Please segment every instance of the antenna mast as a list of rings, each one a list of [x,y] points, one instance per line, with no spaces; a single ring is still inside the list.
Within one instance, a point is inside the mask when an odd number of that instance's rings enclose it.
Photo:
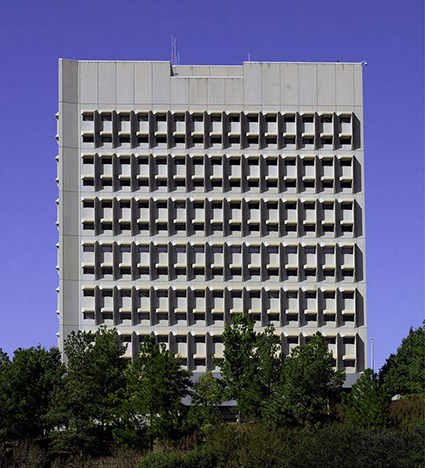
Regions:
[[[172,66],[178,65],[179,63],[179,57],[177,53],[176,39],[172,34],[171,39],[171,62]]]

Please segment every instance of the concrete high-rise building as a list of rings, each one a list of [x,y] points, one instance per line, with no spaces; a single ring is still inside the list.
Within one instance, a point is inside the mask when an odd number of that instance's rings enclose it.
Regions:
[[[58,124],[59,154],[58,158],[59,292],[60,348],[71,330],[92,330],[102,324],[117,328],[128,344],[127,357],[136,356],[141,340],[150,333],[182,356],[188,368],[196,372],[215,370],[211,355],[223,355],[222,330],[235,314],[247,313],[256,319],[258,329],[273,322],[286,353],[319,330],[327,339],[340,367],[346,368],[350,381],[366,367],[366,317],[363,149],[362,65],[358,63],[245,63],[241,66],[173,66],[168,62],[106,62],[61,60]]]

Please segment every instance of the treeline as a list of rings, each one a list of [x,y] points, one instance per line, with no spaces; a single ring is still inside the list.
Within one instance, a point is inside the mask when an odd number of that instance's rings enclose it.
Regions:
[[[0,351],[0,467],[124,466],[133,467],[323,467],[422,467],[424,463],[424,426],[425,326],[410,331],[395,354],[390,356],[378,375],[367,369],[351,390],[344,390],[345,371],[334,369],[335,361],[324,337],[317,332],[308,343],[297,347],[285,358],[272,326],[260,333],[254,330],[254,322],[246,316],[237,316],[223,333],[224,359],[215,361],[222,375],[218,379],[208,372],[195,383],[190,372],[181,367],[181,360],[150,336],[142,343],[139,356],[132,362],[124,361],[125,347],[116,330],[102,327],[95,333],[73,332],[65,342],[66,363],[62,362],[58,349],[33,348],[16,350],[12,359]],[[238,423],[224,423],[223,405],[230,402]]]

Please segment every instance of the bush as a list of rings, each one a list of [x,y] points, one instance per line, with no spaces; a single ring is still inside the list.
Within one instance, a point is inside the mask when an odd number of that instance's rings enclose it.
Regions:
[[[140,463],[138,468],[181,468],[182,464],[183,456],[179,453],[168,453],[161,452],[157,453],[152,453],[146,456]]]
[[[186,454],[178,453],[161,453],[150,454],[139,464],[139,468],[224,468],[227,466],[224,459],[224,454],[218,450],[207,447],[202,447],[200,448],[196,448],[192,451]]]
[[[411,424],[424,422],[425,418],[425,402],[423,396],[414,396],[412,397],[392,402],[389,406],[389,418],[393,426],[403,429],[407,429]]]
[[[303,431],[299,433],[298,448],[287,452],[285,460],[280,464],[275,466],[294,468],[304,468],[313,466],[317,468],[339,468],[343,466],[350,466],[350,468],[385,468],[390,467],[405,468],[420,467],[424,466],[418,462],[423,461],[424,436],[422,427],[413,427],[408,431],[402,431],[369,429],[350,426],[344,426],[332,425],[314,433],[307,434]]]

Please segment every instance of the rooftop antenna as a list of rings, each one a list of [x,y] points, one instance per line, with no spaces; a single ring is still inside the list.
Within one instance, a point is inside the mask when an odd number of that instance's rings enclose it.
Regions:
[[[172,66],[174,66],[178,64],[177,49],[176,43],[176,39],[172,34],[171,39],[171,62]]]
[[[248,62],[251,62],[251,56],[249,51],[248,54]]]

